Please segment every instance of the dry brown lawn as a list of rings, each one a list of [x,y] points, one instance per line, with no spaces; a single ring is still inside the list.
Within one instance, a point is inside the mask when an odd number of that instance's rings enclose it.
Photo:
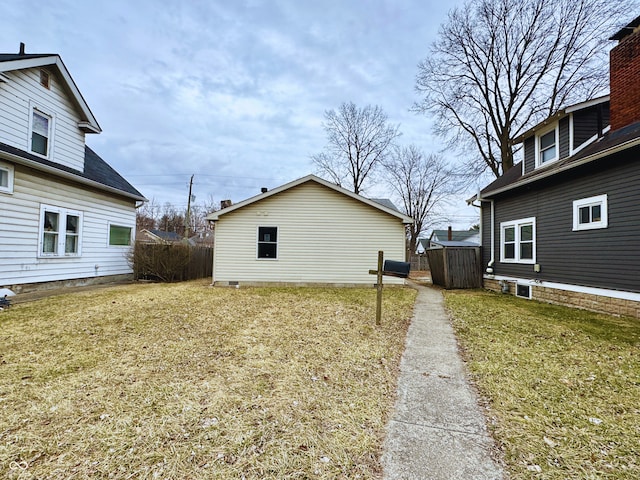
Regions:
[[[384,430],[394,399],[398,364],[415,296],[414,289],[385,288],[383,326],[375,327],[375,289],[254,288],[246,289],[212,288],[202,281],[168,285],[131,285],[47,298],[0,312],[0,477],[9,479],[158,478],[181,479],[219,478],[224,479],[380,478],[379,457]]]

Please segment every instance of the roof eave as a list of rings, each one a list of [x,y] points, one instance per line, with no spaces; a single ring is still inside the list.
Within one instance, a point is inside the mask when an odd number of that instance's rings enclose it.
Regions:
[[[129,198],[138,201],[144,202],[149,201],[144,196],[132,194],[132,193],[124,191],[78,175],[51,167],[26,158],[4,151],[0,153],[0,158],[4,158],[13,162],[36,170],[45,172],[70,180],[105,191]]]
[[[636,138],[585,157],[579,160],[568,163],[556,169],[552,169],[534,176],[504,186],[492,191],[482,192],[482,199],[497,195],[514,189],[552,176],[557,174],[586,164],[599,159],[619,152],[635,146],[640,145],[640,137]]]
[[[368,199],[336,185],[321,178],[311,174],[275,188],[264,193],[249,198],[234,205],[212,213],[207,216],[206,219],[213,222],[218,221],[220,217],[253,203],[268,198],[281,192],[285,191],[309,181],[313,181],[362,202],[402,220],[403,224],[411,224],[415,221],[410,217],[376,202]]]

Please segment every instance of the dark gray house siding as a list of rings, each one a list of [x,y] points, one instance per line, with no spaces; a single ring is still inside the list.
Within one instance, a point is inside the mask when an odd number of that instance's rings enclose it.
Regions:
[[[495,275],[500,275],[601,288],[640,292],[640,208],[638,204],[637,187],[640,183],[640,147],[635,147],[584,166],[576,168],[524,187],[495,196],[494,247],[495,263],[493,268]],[[531,264],[500,263],[500,223],[529,217],[536,217],[536,261],[541,267],[540,273],[535,273]],[[603,229],[573,231],[573,201],[601,194],[608,194],[608,227]],[[483,205],[483,260],[485,269],[490,257],[490,226],[486,217],[490,217],[489,205],[486,201]]]
[[[574,141],[573,149],[578,147],[598,133],[598,129],[601,129],[609,125],[609,102],[574,112],[573,117]]]
[[[559,157],[560,159],[568,157],[570,153],[569,148],[569,117],[565,117],[559,121]]]
[[[535,136],[532,136],[524,141],[524,172],[526,173],[535,170]]]
[[[559,133],[558,145],[559,159],[563,159],[569,157],[572,149],[575,149],[587,141],[593,138],[600,131],[609,124],[609,102],[604,102],[599,104],[576,111],[559,119],[558,122],[558,135]],[[524,146],[523,155],[525,173],[532,172],[536,167],[535,161],[536,139],[535,133],[523,141]],[[571,145],[571,136],[570,131],[573,126],[573,145]]]

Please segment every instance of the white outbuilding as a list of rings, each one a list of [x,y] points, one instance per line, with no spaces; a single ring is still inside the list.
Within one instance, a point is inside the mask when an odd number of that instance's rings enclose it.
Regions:
[[[374,284],[377,278],[368,271],[377,268],[378,251],[383,251],[385,259],[404,261],[406,254],[406,228],[413,220],[392,207],[389,203],[368,199],[313,175],[309,175],[248,199],[210,214],[207,219],[215,223],[213,281],[214,285],[271,285],[276,284],[353,286]],[[403,278],[385,277],[386,284],[404,284]]]

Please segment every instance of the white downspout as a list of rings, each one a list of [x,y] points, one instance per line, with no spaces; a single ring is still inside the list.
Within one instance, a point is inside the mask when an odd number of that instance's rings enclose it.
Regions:
[[[481,204],[476,206],[471,200],[471,205],[481,209],[482,205],[481,206],[482,201],[489,202],[491,206],[490,211],[490,223],[491,253],[490,260],[487,265],[486,273],[491,275],[493,272],[493,267],[495,260],[495,238],[494,219],[495,215],[494,208],[494,200],[487,199],[482,200],[480,190],[476,196],[476,200]],[[482,243],[483,233],[483,222],[481,217],[480,226],[480,238]]]
[[[493,274],[493,267],[495,260],[495,234],[494,221],[495,217],[494,208],[494,200],[485,200],[490,202],[491,207],[490,208],[491,212],[490,217],[490,224],[491,250],[490,261],[488,262],[486,272],[489,274]]]

